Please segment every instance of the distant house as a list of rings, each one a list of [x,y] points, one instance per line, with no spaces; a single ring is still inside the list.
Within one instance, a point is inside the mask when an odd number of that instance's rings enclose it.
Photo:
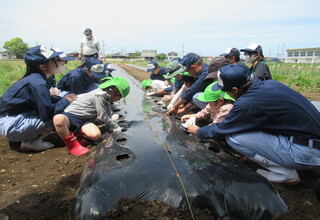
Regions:
[[[3,51],[1,52],[0,53],[0,59],[14,59],[14,58],[13,54],[8,51]]]
[[[287,56],[285,60],[286,63],[320,63],[320,47],[315,47],[311,48],[306,48],[288,49],[286,50],[287,54]]]
[[[157,50],[142,50],[142,52],[140,56],[139,55],[139,59],[144,60],[149,60],[147,61],[156,60],[156,58]]]
[[[173,52],[169,52],[167,56],[169,61],[170,60],[171,60],[178,57],[178,53],[171,51]]]
[[[118,52],[113,54],[108,54],[107,57],[109,57],[113,59],[128,59],[129,58],[129,54],[127,53],[122,53]]]
[[[202,58],[204,62],[211,62],[215,59],[211,56],[201,56],[201,58]]]

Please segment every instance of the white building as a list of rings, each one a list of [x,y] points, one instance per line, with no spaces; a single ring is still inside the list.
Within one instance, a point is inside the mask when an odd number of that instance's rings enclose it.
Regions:
[[[171,52],[169,52],[167,56],[169,61],[170,60],[171,60],[178,57],[178,53],[177,53],[173,51]]]
[[[287,51],[287,56],[285,60],[286,63],[320,63],[320,47],[315,47],[311,48],[305,48],[289,49],[285,50]]]
[[[0,51],[0,59],[13,59],[14,57],[10,52],[6,51],[2,51],[1,53]]]

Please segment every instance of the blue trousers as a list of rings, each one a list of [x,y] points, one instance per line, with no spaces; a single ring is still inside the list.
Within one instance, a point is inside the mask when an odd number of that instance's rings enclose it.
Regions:
[[[39,135],[41,134],[41,132],[50,127],[54,128],[53,127],[53,122],[51,121],[47,121],[45,122],[41,120],[35,112],[29,112],[25,113],[22,113],[18,115],[6,116],[1,116],[0,119],[0,135],[6,138],[7,140],[15,142],[23,141],[27,141],[31,140],[35,138]]]
[[[287,168],[301,170],[312,168],[314,166],[320,166],[320,150],[313,148],[293,143],[290,141],[290,137],[278,135],[274,135],[266,133],[259,131],[255,131],[251,132],[247,132],[227,136],[226,139],[227,143],[233,148],[240,153],[252,159],[256,154],[258,154],[282,166]]]
[[[201,94],[203,94],[203,92],[199,92],[201,93],[196,93],[192,98],[192,103],[194,104],[201,109],[204,109],[207,105],[208,103],[207,102],[203,102],[199,100],[198,99],[197,97]]]

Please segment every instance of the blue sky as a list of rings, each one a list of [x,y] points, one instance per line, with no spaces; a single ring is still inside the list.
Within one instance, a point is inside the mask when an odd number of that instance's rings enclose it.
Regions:
[[[207,56],[217,56],[231,46],[241,49],[253,42],[260,44],[264,51],[265,56],[281,56],[285,55],[284,49],[292,48],[320,47],[320,0],[270,0],[266,1],[254,0],[241,1],[237,0],[220,1],[208,0],[121,0],[117,1],[103,0],[93,0],[89,1],[79,0],[0,0],[0,50],[5,42],[15,37],[20,37],[31,46],[38,44],[60,48],[67,52],[77,51],[85,28],[90,27],[93,31],[94,36],[104,43],[104,53],[131,52],[149,49],[155,49],[158,53],[177,52],[181,55],[189,52],[193,52]]]

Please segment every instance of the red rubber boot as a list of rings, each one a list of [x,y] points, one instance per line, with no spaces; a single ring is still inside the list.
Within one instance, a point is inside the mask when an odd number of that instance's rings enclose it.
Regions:
[[[74,134],[74,133],[71,132],[71,135],[63,139],[63,140],[67,147],[70,153],[74,155],[79,156],[83,155],[89,151],[90,151],[89,149],[81,145],[78,141]]]

